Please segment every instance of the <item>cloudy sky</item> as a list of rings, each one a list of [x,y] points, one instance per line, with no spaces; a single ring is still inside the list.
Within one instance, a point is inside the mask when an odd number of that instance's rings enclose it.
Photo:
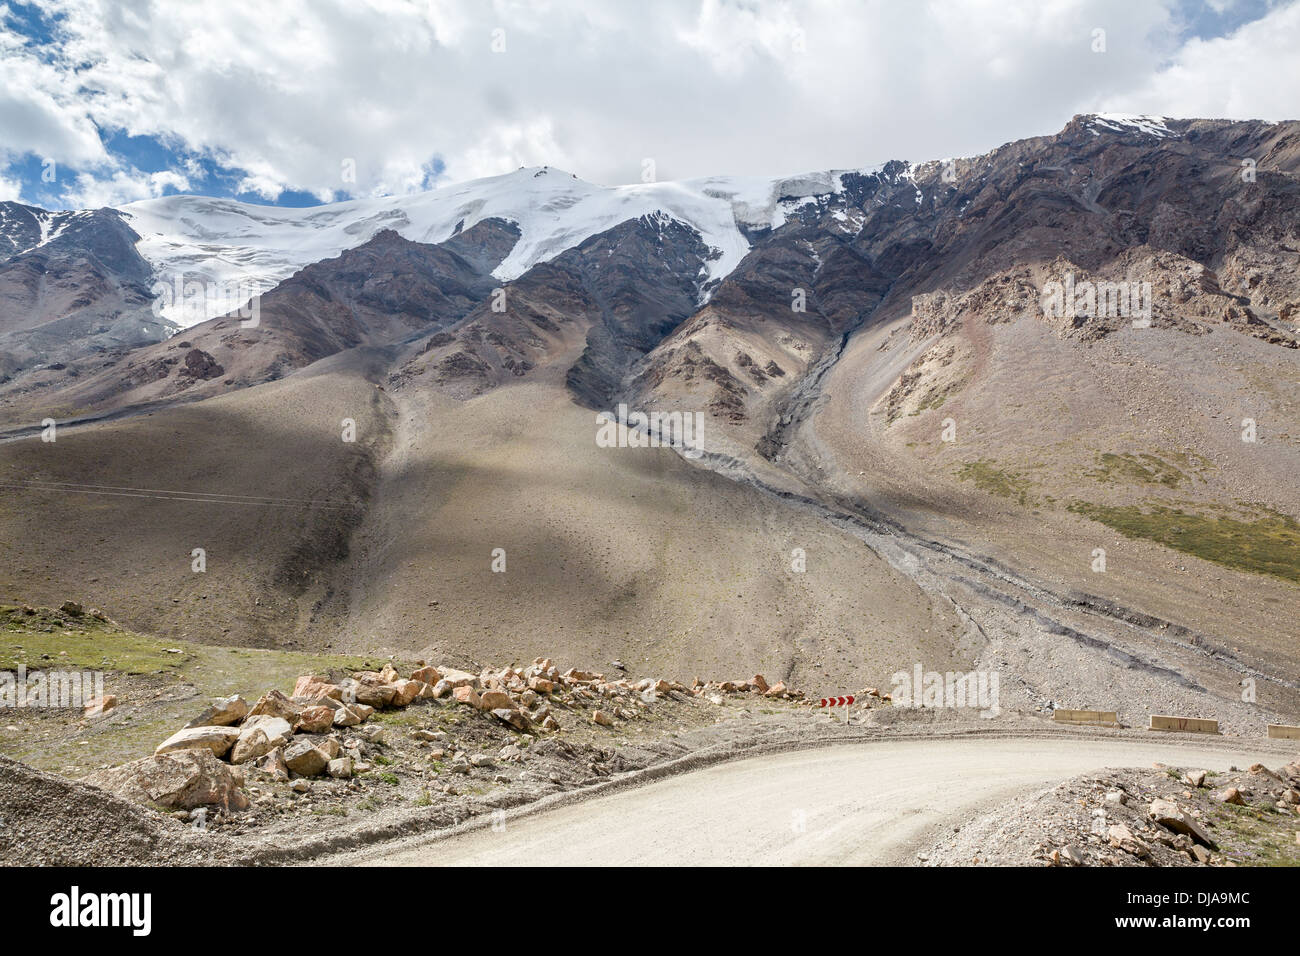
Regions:
[[[1057,131],[1075,113],[1103,111],[1240,118],[1300,119],[1300,0],[678,0],[220,0],[42,0],[33,4],[0,0],[0,197],[55,207],[98,206],[181,192],[293,205],[413,191],[532,165],[555,165],[599,184],[638,182],[648,158],[660,180],[719,174],[774,174],[976,154],[1012,139]]]

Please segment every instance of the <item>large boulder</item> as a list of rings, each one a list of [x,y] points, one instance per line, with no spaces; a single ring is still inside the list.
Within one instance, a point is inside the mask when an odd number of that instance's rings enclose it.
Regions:
[[[250,711],[248,716],[267,716],[278,717],[287,721],[292,725],[296,723],[303,709],[301,705],[296,704],[278,690],[271,690],[260,698]]]
[[[318,707],[322,706],[327,707],[331,710],[337,710],[345,705],[341,699],[324,696],[296,696],[290,698],[291,701],[303,708]]]
[[[178,751],[196,749],[207,750],[217,757],[224,756],[231,748],[240,735],[240,728],[210,725],[183,729],[174,734],[156,748],[155,755]]]
[[[335,718],[336,712],[332,707],[320,705],[305,708],[300,716],[297,730],[307,733],[322,733],[331,727]]]
[[[515,710],[517,706],[513,699],[506,692],[499,690],[486,690],[479,697],[479,701],[476,706],[482,710],[495,710],[500,709]]]
[[[527,730],[530,725],[530,719],[520,711],[512,708],[494,708],[492,712],[493,716],[510,727],[522,731]]]
[[[1183,811],[1170,801],[1156,799],[1150,806],[1148,815],[1154,822],[1175,832],[1185,834],[1210,849],[1217,850],[1218,846],[1208,832],[1195,818]]]
[[[89,720],[96,720],[109,715],[117,705],[117,696],[110,694],[96,697],[87,702],[83,710],[83,718]]]
[[[284,758],[284,751],[282,747],[273,749],[256,765],[259,769],[280,781],[287,781],[289,777],[289,769]]]
[[[267,734],[262,728],[258,727],[240,735],[230,752],[229,759],[231,764],[238,765],[260,758],[272,750],[273,746]]]
[[[454,688],[452,693],[455,699],[460,703],[467,704],[476,708],[480,707],[479,700],[479,696],[473,687],[469,685],[462,685]]]
[[[411,679],[432,685],[436,685],[442,676],[438,668],[433,666],[425,666],[414,671],[411,676]]]
[[[229,761],[234,764],[241,764],[261,757],[278,747],[284,746],[292,735],[293,729],[289,722],[282,718],[265,715],[258,715],[247,719],[239,729],[239,736],[231,750]]]
[[[229,726],[238,723],[249,714],[250,708],[246,700],[237,694],[217,700],[197,717],[185,725],[186,729],[203,726]]]
[[[393,685],[376,681],[372,678],[352,682],[345,691],[345,700],[347,700],[346,691],[350,689],[352,700],[379,709],[390,706],[397,692]]]
[[[1133,834],[1127,826],[1120,824],[1108,826],[1108,836],[1110,845],[1134,856],[1144,859],[1150,857],[1150,850],[1149,846]]]
[[[419,696],[421,688],[425,686],[422,681],[399,679],[393,683],[394,693],[390,701],[390,705],[396,707],[406,707]]]
[[[447,681],[452,688],[466,686],[476,688],[480,687],[480,678],[476,675],[452,668],[440,668],[439,671],[443,680]]]
[[[190,809],[201,806],[218,805],[230,810],[245,810],[249,804],[248,798],[239,788],[235,774],[205,747],[158,754],[89,775],[83,781],[135,802],[171,809]]]
[[[284,758],[287,765],[290,770],[303,776],[315,776],[323,772],[327,767],[331,757],[327,752],[317,747],[311,740],[300,740],[284,750]]]
[[[342,727],[355,726],[361,723],[363,719],[357,711],[356,708],[362,705],[355,705],[349,706],[345,705],[334,712],[332,725]]]
[[[338,700],[342,699],[343,692],[341,688],[324,677],[312,675],[304,675],[297,679],[292,696],[312,698],[319,697],[326,697]]]
[[[284,718],[268,715],[259,715],[247,718],[240,728],[241,732],[256,728],[264,729],[274,746],[278,746],[287,742],[294,732],[294,723]]]

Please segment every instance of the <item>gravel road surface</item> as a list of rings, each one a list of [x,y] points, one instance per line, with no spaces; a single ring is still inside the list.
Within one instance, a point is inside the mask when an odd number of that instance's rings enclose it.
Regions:
[[[1277,750],[1243,741],[1212,743],[1153,737],[1150,741],[1046,738],[882,741],[784,753],[729,762],[612,794],[533,814],[526,814],[443,838],[421,838],[357,853],[349,862],[384,866],[467,865],[744,865],[908,864],[928,838],[1022,792],[1106,767],[1147,766],[1154,762],[1219,771],[1277,759]]]

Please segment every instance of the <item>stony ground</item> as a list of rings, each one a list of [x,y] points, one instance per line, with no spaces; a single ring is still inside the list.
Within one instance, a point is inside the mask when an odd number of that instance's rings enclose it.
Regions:
[[[930,865],[1167,866],[1300,866],[1300,764],[1300,760],[1273,769],[1259,764],[1225,773],[1157,764],[1151,768],[1113,770],[1103,774],[1077,777],[981,816],[918,855],[918,862]]]
[[[136,865],[197,865],[212,861],[211,840],[177,820],[59,776],[36,770],[0,755],[0,862],[4,865],[83,866]]]
[[[334,848],[440,826],[561,792],[579,790],[728,741],[763,739],[748,727],[754,718],[787,717],[801,726],[815,719],[783,685],[748,679],[685,686],[648,678],[631,679],[617,660],[606,674],[582,672],[539,661],[522,670],[433,668],[420,663],[358,658],[212,647],[184,642],[168,645],[121,629],[91,608],[0,607],[0,665],[12,671],[102,670],[111,706],[82,709],[39,706],[6,708],[0,716],[0,752],[16,758],[0,765],[6,822],[0,830],[0,859],[7,863],[258,861],[302,859]],[[251,715],[285,715],[295,726],[281,746],[233,763],[237,745],[190,747],[166,742],[190,723],[213,736],[250,724]],[[365,717],[355,723],[326,715],[324,727],[301,727],[299,717],[321,701]],[[303,770],[293,761],[293,743],[309,744],[344,765]],[[289,698],[312,676],[312,695]],[[207,710],[215,699],[229,712],[221,717]],[[349,704],[342,704],[340,686],[352,684]],[[67,833],[101,834],[69,842]],[[401,690],[410,695],[399,703],[390,698]],[[114,792],[79,785],[74,777]],[[132,808],[120,795],[147,805]],[[120,828],[108,822],[122,812]]]
[[[557,795],[601,792],[624,783],[635,784],[645,772],[669,774],[752,753],[811,745],[857,736],[873,713],[888,714],[880,700],[855,709],[852,722],[820,710],[756,696],[727,695],[718,702],[677,692],[665,695],[638,718],[604,726],[579,719],[581,707],[568,712],[559,733],[536,736],[514,730],[489,714],[457,704],[453,699],[419,701],[400,711],[380,711],[362,726],[335,730],[342,752],[357,754],[356,772],[348,779],[293,774],[286,780],[251,763],[235,770],[250,801],[247,809],[165,810],[134,806],[109,793],[0,758],[0,802],[7,806],[10,826],[0,830],[0,864],[86,863],[151,864],[208,862],[262,864],[300,862],[402,836],[448,829],[464,821]],[[66,839],[69,832],[91,834],[72,848]],[[9,793],[26,793],[23,804],[10,806]]]

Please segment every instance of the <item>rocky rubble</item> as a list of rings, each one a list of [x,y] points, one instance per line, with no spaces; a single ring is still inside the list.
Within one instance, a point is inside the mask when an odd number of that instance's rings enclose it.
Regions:
[[[0,754],[0,865],[106,866],[175,864],[182,865],[212,864],[211,843],[178,822],[136,804],[140,802],[118,798],[56,774],[42,772]],[[221,763],[200,750],[187,755],[168,755],[169,773],[190,774],[180,766],[188,761],[197,766]],[[187,786],[203,786],[202,775],[197,774]]]
[[[1077,778],[970,824],[923,855],[930,865],[965,864],[1075,866],[1175,866],[1300,865],[1300,759],[1274,771],[1258,763],[1243,771],[1233,768],[1225,774],[1157,765],[1149,770],[1116,770],[1102,776]]]
[[[250,800],[244,788],[250,772],[271,782],[290,783],[297,794],[310,789],[305,779],[324,775],[341,781],[374,768],[365,758],[367,746],[382,738],[383,728],[363,726],[377,711],[403,709],[431,702],[468,708],[527,738],[560,732],[559,710],[572,717],[588,710],[591,724],[610,729],[640,716],[660,698],[701,698],[720,705],[727,695],[753,695],[794,701],[803,697],[780,682],[770,686],[761,675],[738,681],[696,681],[689,687],[677,682],[648,678],[637,680],[570,668],[562,672],[551,659],[539,658],[526,667],[484,668],[478,673],[421,662],[405,677],[390,662],[381,671],[360,671],[337,680],[321,675],[300,675],[290,696],[271,688],[251,705],[239,694],[218,700],[157,746],[154,755],[90,775],[85,782],[159,809],[185,811],[214,804],[229,812],[247,809]],[[493,765],[490,757],[450,752],[450,744],[433,756],[446,759],[453,774]],[[421,742],[442,742],[438,731],[420,730],[411,735]]]

